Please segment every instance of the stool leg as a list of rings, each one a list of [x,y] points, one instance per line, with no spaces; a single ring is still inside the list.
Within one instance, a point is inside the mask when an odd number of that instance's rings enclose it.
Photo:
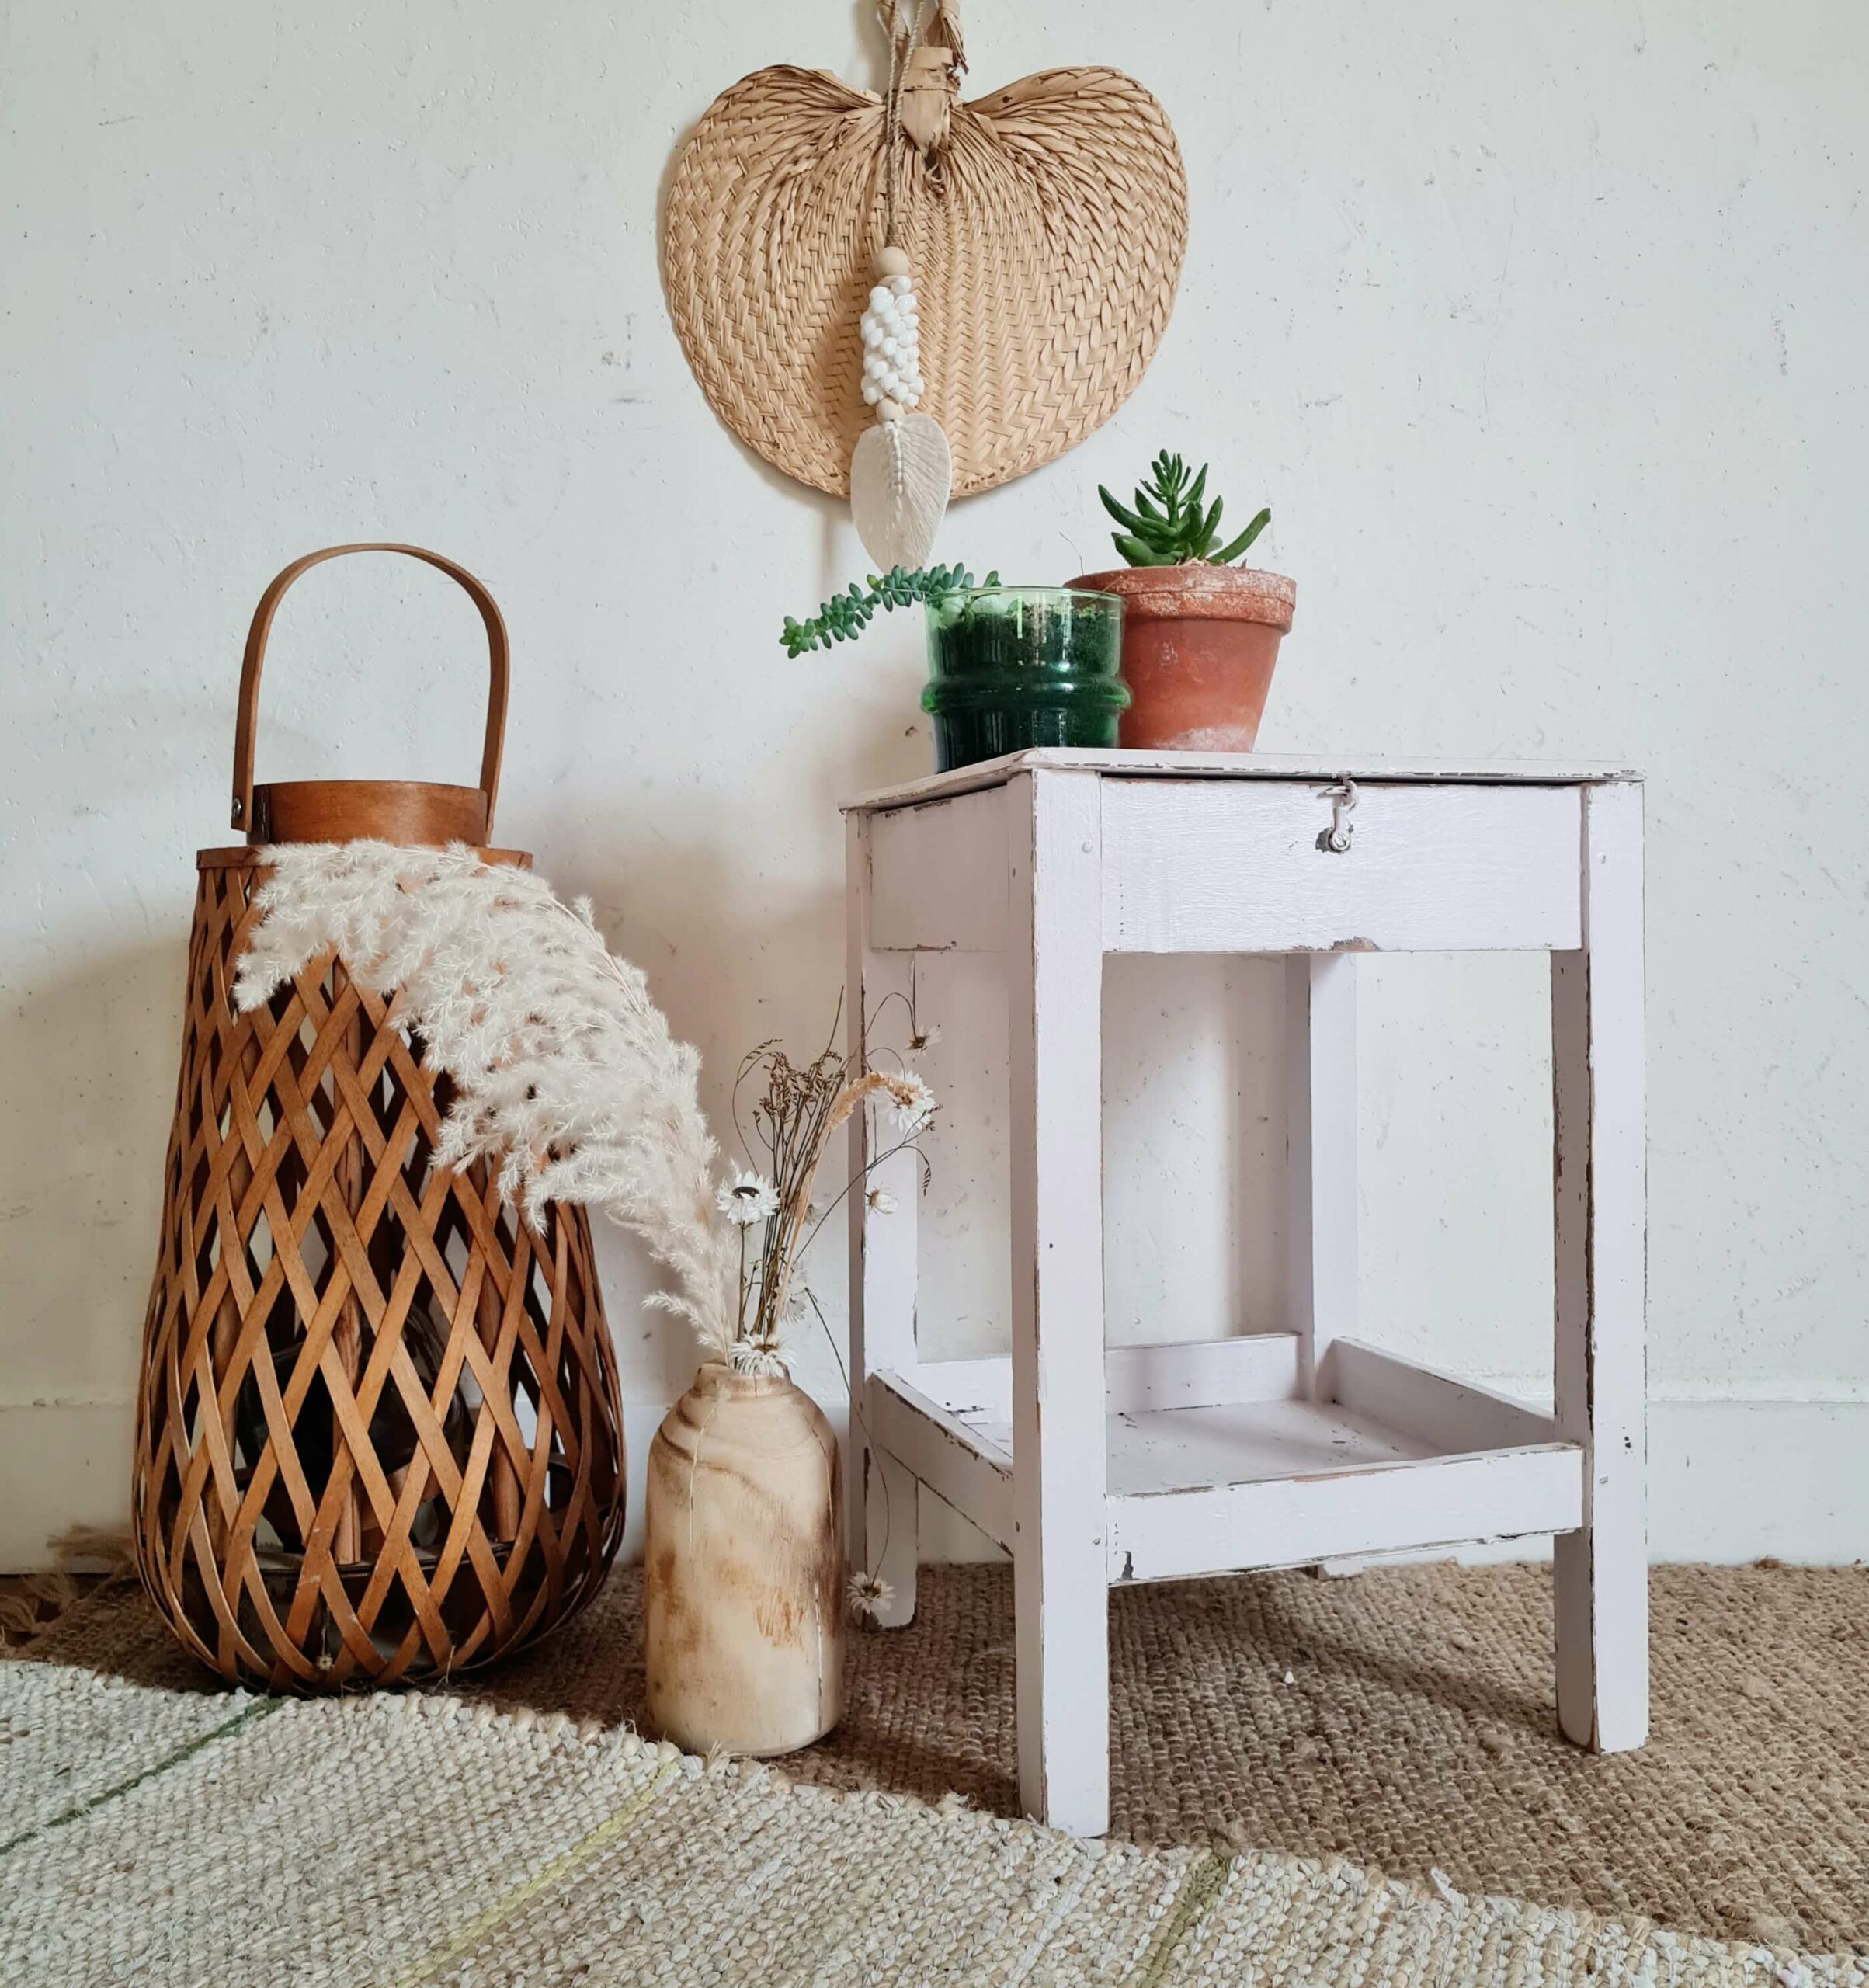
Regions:
[[[917,1229],[920,1180],[915,1153],[905,1151],[882,1163],[867,1181],[895,1197],[895,1211],[885,1216],[871,1209],[863,1188],[853,1190],[848,1200],[850,1421],[846,1493],[846,1552],[853,1568],[881,1577],[889,1592],[876,1616],[881,1627],[905,1627],[915,1615],[919,1554],[919,1483],[904,1465],[870,1443],[867,1433],[869,1376],[880,1371],[911,1371],[916,1361]],[[914,955],[870,949],[869,816],[853,814],[846,822],[848,951],[846,1005],[847,1050],[854,1064],[867,1061],[866,1021],[891,994],[909,991]],[[874,1130],[868,1110],[859,1109],[849,1120],[849,1163],[853,1180],[861,1180],[869,1163]]]
[[[1356,1334],[1358,1305],[1357,964],[1353,954],[1294,954],[1287,959],[1284,1065],[1287,1099],[1287,1299],[1291,1327],[1300,1335],[1306,1390],[1314,1402],[1331,1399],[1329,1350],[1335,1339]]]
[[[1644,1503],[1645,1437],[1645,1181],[1644,1116],[1641,793],[1638,785],[1612,783],[1583,790],[1582,949],[1552,954],[1555,1233],[1555,1416],[1561,1434],[1586,1446],[1586,1526],[1555,1542],[1555,1593],[1558,1720],[1568,1738],[1602,1752],[1641,1746],[1648,1724],[1647,1576]]]
[[[1315,1402],[1333,1399],[1329,1350],[1336,1338],[1355,1335],[1358,1309],[1357,961],[1349,954],[1300,954],[1286,958],[1284,1065],[1286,1095],[1286,1305],[1289,1327],[1300,1336],[1305,1390]],[[1309,1570],[1318,1577],[1348,1578],[1363,1571],[1363,1560],[1341,1555],[1316,1564]]]
[[[1109,1827],[1108,1591],[1101,1156],[1101,803],[1096,775],[1040,772],[1020,776],[1007,785],[1011,912],[1006,957],[1009,983],[1012,1310],[1018,1741],[1021,1799],[1027,1813],[1079,1834],[1100,1835]]]
[[[859,1434],[853,1443],[853,1453],[863,1472],[863,1566],[884,1582],[884,1594],[874,1612],[877,1625],[885,1629],[907,1627],[915,1617],[917,1595],[920,1485],[912,1472],[886,1451],[865,1444]]]

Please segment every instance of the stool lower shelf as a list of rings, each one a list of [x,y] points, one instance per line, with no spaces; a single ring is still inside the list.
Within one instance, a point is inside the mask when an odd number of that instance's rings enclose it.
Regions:
[[[1436,1454],[1430,1444],[1332,1405],[1292,1400],[1110,1413],[1106,1422],[1109,1493],[1120,1498],[1206,1488],[1217,1483],[1316,1475],[1419,1460]],[[1013,1440],[1009,1422],[971,1423],[984,1440],[1011,1455]]]
[[[1583,1523],[1583,1451],[1532,1409],[1364,1345],[1339,1341],[1325,1371],[1332,1398],[1313,1401],[1298,1395],[1295,1357],[1286,1368],[1274,1351],[1287,1335],[1221,1343],[1245,1350],[1238,1360],[1201,1346],[1112,1350],[1112,1399],[1105,1423],[1106,1573],[1112,1584],[1306,1564],[1324,1559],[1574,1531]],[[1009,1362],[926,1364],[910,1376],[874,1375],[870,1395],[876,1440],[919,1480],[1009,1549],[1016,1530]],[[1216,1380],[1281,1384],[1274,1397],[1143,1407],[1122,1398],[1186,1392],[1194,1368]]]

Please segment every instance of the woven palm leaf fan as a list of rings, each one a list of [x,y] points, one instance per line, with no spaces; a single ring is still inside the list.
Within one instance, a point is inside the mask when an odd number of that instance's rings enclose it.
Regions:
[[[864,458],[885,454],[878,428],[896,422],[871,509],[911,542],[947,467],[956,497],[986,490],[1041,465],[1080,441],[1110,415],[1140,381],[1169,318],[1186,242],[1186,186],[1179,149],[1161,106],[1140,85],[1107,68],[1041,71],[967,103],[957,99],[963,48],[953,0],[905,13],[908,0],[889,0],[881,10],[891,37],[891,85],[881,97],[820,71],[773,66],[744,78],[716,99],[680,152],[666,210],[663,269],[672,317],[687,359],[715,412],[748,446],[790,477],[833,495],[849,494],[857,456],[859,530],[880,558],[862,507]],[[891,371],[874,363],[891,336]]]

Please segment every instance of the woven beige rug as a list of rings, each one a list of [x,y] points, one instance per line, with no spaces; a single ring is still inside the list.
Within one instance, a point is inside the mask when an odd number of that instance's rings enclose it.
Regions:
[[[1102,1975],[1008,1907],[1019,1962],[915,1920],[915,1969],[864,1947],[838,1906],[812,1907],[797,1931],[830,1981],[1033,1980],[1234,1981],[1268,1967],[1281,1979],[1548,1979],[1650,1965],[1657,1984],[1713,1976],[1797,1983],[1796,1952],[1831,1952],[1814,1978],[1869,1981],[1868,1575],[1768,1569],[1658,1570],[1655,1584],[1655,1738],[1641,1756],[1594,1761],[1551,1733],[1548,1580],[1540,1569],[1378,1569],[1347,1582],[1282,1575],[1125,1592],[1114,1597],[1117,1830],[1175,1848],[1157,1854],[1115,1847],[1086,1882],[1059,1878],[1069,1938],[1110,1942]],[[915,1628],[856,1639],[850,1717],[833,1740],[786,1764],[790,1778],[934,1796],[954,1788],[985,1809],[1013,1807],[1009,1597],[1003,1573],[982,1568],[928,1574]],[[107,1594],[74,1611],[31,1648],[46,1663],[0,1666],[0,1687],[49,1675],[78,1707],[105,1694],[90,1670],[143,1680],[148,1741],[114,1739],[114,1713],[76,1712],[50,1801],[77,1807],[234,1715],[167,1644],[136,1597]],[[1089,1855],[1037,1830],[878,1804],[804,1803],[766,1778],[763,1849],[746,1850],[731,1782],[704,1776],[677,1796],[708,1805],[688,1847],[707,1868],[787,1870],[793,1816],[812,1816],[807,1866],[778,1887],[811,1897],[815,1858],[889,1858],[901,1816],[928,1833],[888,1889],[914,1920],[955,1836],[958,1897],[974,1903],[977,1857],[1018,1855],[1049,1875]],[[389,1890],[463,1857],[418,1775],[370,1810],[368,1721],[416,1719],[403,1699],[264,1713],[267,1746],[316,1726],[326,1774],[357,1779],[349,1809],[300,1794],[297,1754],[255,1767],[240,1798],[333,1850],[341,1873],[366,1838]],[[607,1736],[601,1745],[554,1741],[552,1785],[576,1818],[643,1767],[613,1737],[637,1705],[641,1678],[634,1577],[620,1573],[592,1610],[548,1646],[470,1688],[482,1705],[567,1711]],[[99,1903],[99,1926],[137,1913],[132,1872],[113,1873],[106,1812],[166,1813],[144,1789],[198,1788],[226,1741],[260,1746],[245,1725],[5,1858],[6,1875],[40,1867],[49,1890],[0,1889],[0,1918],[43,1935],[74,1885]],[[557,1819],[535,1844],[519,1794],[490,1795],[481,1816],[505,1857],[561,1857],[582,1838]],[[546,1917],[562,1931],[627,1892],[607,1850],[596,1878],[568,1865]],[[457,1725],[480,1747],[505,1748],[512,1729],[458,1715],[427,1743],[450,1757]],[[1122,1940],[1138,1911],[1155,1934],[1180,1928],[1159,1959]],[[223,1854],[197,1800],[181,1815],[210,1864]],[[272,1868],[319,1875],[320,1858],[274,1844]],[[0,1751],[9,1795],[29,1757],[16,1741]],[[643,1948],[631,1966],[589,1980],[657,1979]],[[433,1768],[447,1789],[471,1778],[464,1760]],[[106,1831],[106,1847],[75,1855],[79,1827]],[[23,1973],[19,1979],[118,1979],[102,1965],[90,1974]],[[298,1979],[257,1969],[221,1979]],[[1485,1893],[1530,1903],[1482,1906]]]
[[[1128,1988],[1270,1981],[1645,1988],[1655,1983],[1863,1988],[1869,1966],[1848,1956],[1807,1960],[1559,1911],[1381,1882],[1342,1861],[1084,1844],[1030,1824],[944,1810],[880,1793],[829,1793],[759,1767],[704,1764],[595,1722],[495,1711],[436,1694],[301,1703],[141,1687],[56,1665],[0,1665],[9,1834],[0,1840],[0,1980],[54,1988],[115,1982],[315,1984],[491,1983],[847,1984],[1124,1984]]]

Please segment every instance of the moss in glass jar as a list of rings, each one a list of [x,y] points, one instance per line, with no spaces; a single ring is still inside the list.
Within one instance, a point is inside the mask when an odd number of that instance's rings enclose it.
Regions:
[[[954,590],[927,600],[926,617],[929,677],[921,701],[934,720],[937,769],[945,770],[1008,752],[1041,746],[1114,747],[1119,718],[1130,696],[1120,679],[1122,603],[1116,596],[1059,588],[990,586]]]

